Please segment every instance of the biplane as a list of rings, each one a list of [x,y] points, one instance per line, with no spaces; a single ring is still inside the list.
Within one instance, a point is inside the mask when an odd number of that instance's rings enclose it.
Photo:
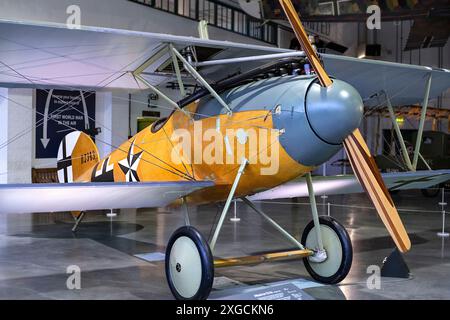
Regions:
[[[43,88],[71,88],[109,91],[119,89],[133,92],[145,89],[154,91],[173,108],[171,115],[159,120],[126,141],[101,160],[96,145],[88,134],[78,131],[70,132],[61,142],[58,152],[58,176],[60,184],[0,185],[0,213],[23,213],[69,211],[81,211],[77,225],[87,210],[160,207],[176,203],[182,206],[185,224],[173,233],[167,245],[165,267],[168,284],[176,299],[206,299],[212,289],[215,268],[293,257],[302,258],[309,274],[317,281],[334,285],[344,279],[350,270],[353,254],[351,240],[344,227],[335,218],[318,215],[314,196],[321,194],[366,192],[399,250],[406,253],[412,245],[387,188],[424,188],[450,179],[450,170],[406,172],[381,175],[358,128],[363,116],[363,106],[375,107],[381,103],[397,105],[418,103],[423,98],[425,110],[429,99],[436,97],[450,86],[450,74],[447,70],[329,55],[318,55],[312,47],[290,0],[279,0],[304,51],[299,51],[186,37],[89,27],[73,30],[60,25],[28,24],[0,21],[0,86]],[[297,248],[293,251],[226,259],[214,258],[215,248],[230,205],[234,199],[240,199],[279,231]],[[296,239],[254,204],[255,200],[275,198],[309,196],[313,220],[305,227],[301,239]],[[210,242],[190,223],[188,205],[225,202]],[[343,148],[347,151],[355,176],[311,178],[311,172]],[[183,97],[174,102],[157,88],[159,84],[175,80]],[[190,95],[185,95],[187,80],[198,84]],[[412,169],[418,160],[414,156]]]

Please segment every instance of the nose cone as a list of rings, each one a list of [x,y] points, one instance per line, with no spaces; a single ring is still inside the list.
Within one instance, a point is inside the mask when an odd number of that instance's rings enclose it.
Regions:
[[[308,121],[312,130],[322,140],[330,144],[341,144],[345,138],[359,126],[363,115],[363,102],[360,95],[351,85],[339,80],[334,80],[332,85],[328,87],[322,87],[317,83],[312,84],[307,93],[305,107]]]

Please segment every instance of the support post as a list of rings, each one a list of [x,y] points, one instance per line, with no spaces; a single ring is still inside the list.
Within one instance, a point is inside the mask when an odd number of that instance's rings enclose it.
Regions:
[[[445,201],[445,189],[443,186],[442,191],[442,199],[440,203],[439,201],[439,205],[441,205],[442,209],[442,231],[437,233],[438,236],[441,237],[449,237],[449,233],[445,231],[445,216],[446,214],[445,207],[447,204]]]
[[[239,222],[241,219],[237,217],[237,202],[236,200],[232,201],[234,202],[234,215],[231,219],[230,217],[230,221],[235,222]]]
[[[182,202],[184,217],[186,227],[191,225],[190,222],[189,214],[186,199],[185,197],[182,197]]]
[[[245,197],[241,197],[242,201],[245,203],[257,213],[260,215],[274,227],[287,239],[297,246],[302,250],[306,249],[305,248],[301,243],[285,230],[277,223],[263,212],[263,211],[259,210],[252,202]]]
[[[436,234],[440,237],[449,237],[449,233],[445,231],[445,217],[446,213],[444,209],[442,212],[442,228],[441,232],[439,232]]]
[[[209,85],[207,81],[203,79],[203,78],[178,51],[171,45],[170,50],[183,62],[184,66],[187,70],[195,79],[197,81],[204,86],[217,101],[227,110],[229,115],[231,115],[232,111],[228,105],[213,88]]]
[[[86,213],[85,211],[82,211],[79,216],[75,219],[75,223],[72,229],[72,232],[76,232],[78,228],[79,225],[83,219]]]
[[[220,232],[227,213],[237,187],[240,179],[248,162],[248,160],[244,158],[243,158],[237,173],[234,181],[223,209],[218,223],[215,230],[214,234],[210,243],[210,248],[213,253],[214,251],[215,245],[217,241],[218,236]]]
[[[312,181],[311,173],[309,171],[306,175],[306,178],[309,196],[310,203],[312,212],[313,220],[316,232],[317,240],[318,244],[318,248],[320,251],[324,251],[320,225],[315,197]]]
[[[414,151],[413,164],[412,163],[415,172],[416,169],[419,155],[421,143],[422,143],[422,136],[425,122],[429,96],[431,85],[432,78],[432,74],[430,72],[430,74],[427,81],[424,98],[422,106],[421,114],[418,131],[417,134],[416,142]]]
[[[110,212],[106,214],[106,216],[112,219],[112,218],[117,216],[117,212],[116,214],[113,210],[114,209],[110,209]]]
[[[408,154],[406,146],[400,129],[396,120],[394,112],[389,96],[388,96],[387,92],[383,92],[386,98],[386,102],[390,117],[395,131],[400,144],[402,154],[406,165],[410,171],[415,171],[415,168],[413,168],[410,158]]]

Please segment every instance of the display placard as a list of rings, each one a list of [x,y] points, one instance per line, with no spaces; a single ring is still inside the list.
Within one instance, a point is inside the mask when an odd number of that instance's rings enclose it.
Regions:
[[[81,91],[73,91],[52,89],[50,90],[36,90],[36,121],[35,132],[36,158],[56,158],[59,145],[65,135],[75,130],[81,131],[95,128],[95,92]]]

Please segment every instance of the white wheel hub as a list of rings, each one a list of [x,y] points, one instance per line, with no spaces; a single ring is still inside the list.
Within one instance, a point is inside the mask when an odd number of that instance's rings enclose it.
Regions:
[[[202,271],[201,258],[198,250],[194,242],[189,237],[183,236],[175,241],[171,249],[169,258],[170,270],[170,276],[173,285],[178,293],[185,298],[191,298],[197,293],[201,285]]]
[[[314,258],[309,259],[310,265],[314,272],[323,277],[329,277],[334,275],[338,271],[342,261],[343,256],[342,251],[342,246],[339,237],[333,229],[326,225],[321,224],[321,232],[323,244],[324,248],[326,252],[326,259],[322,262],[316,262]],[[318,250],[318,244],[316,232],[315,227],[310,230],[307,236],[305,246],[308,248]]]

